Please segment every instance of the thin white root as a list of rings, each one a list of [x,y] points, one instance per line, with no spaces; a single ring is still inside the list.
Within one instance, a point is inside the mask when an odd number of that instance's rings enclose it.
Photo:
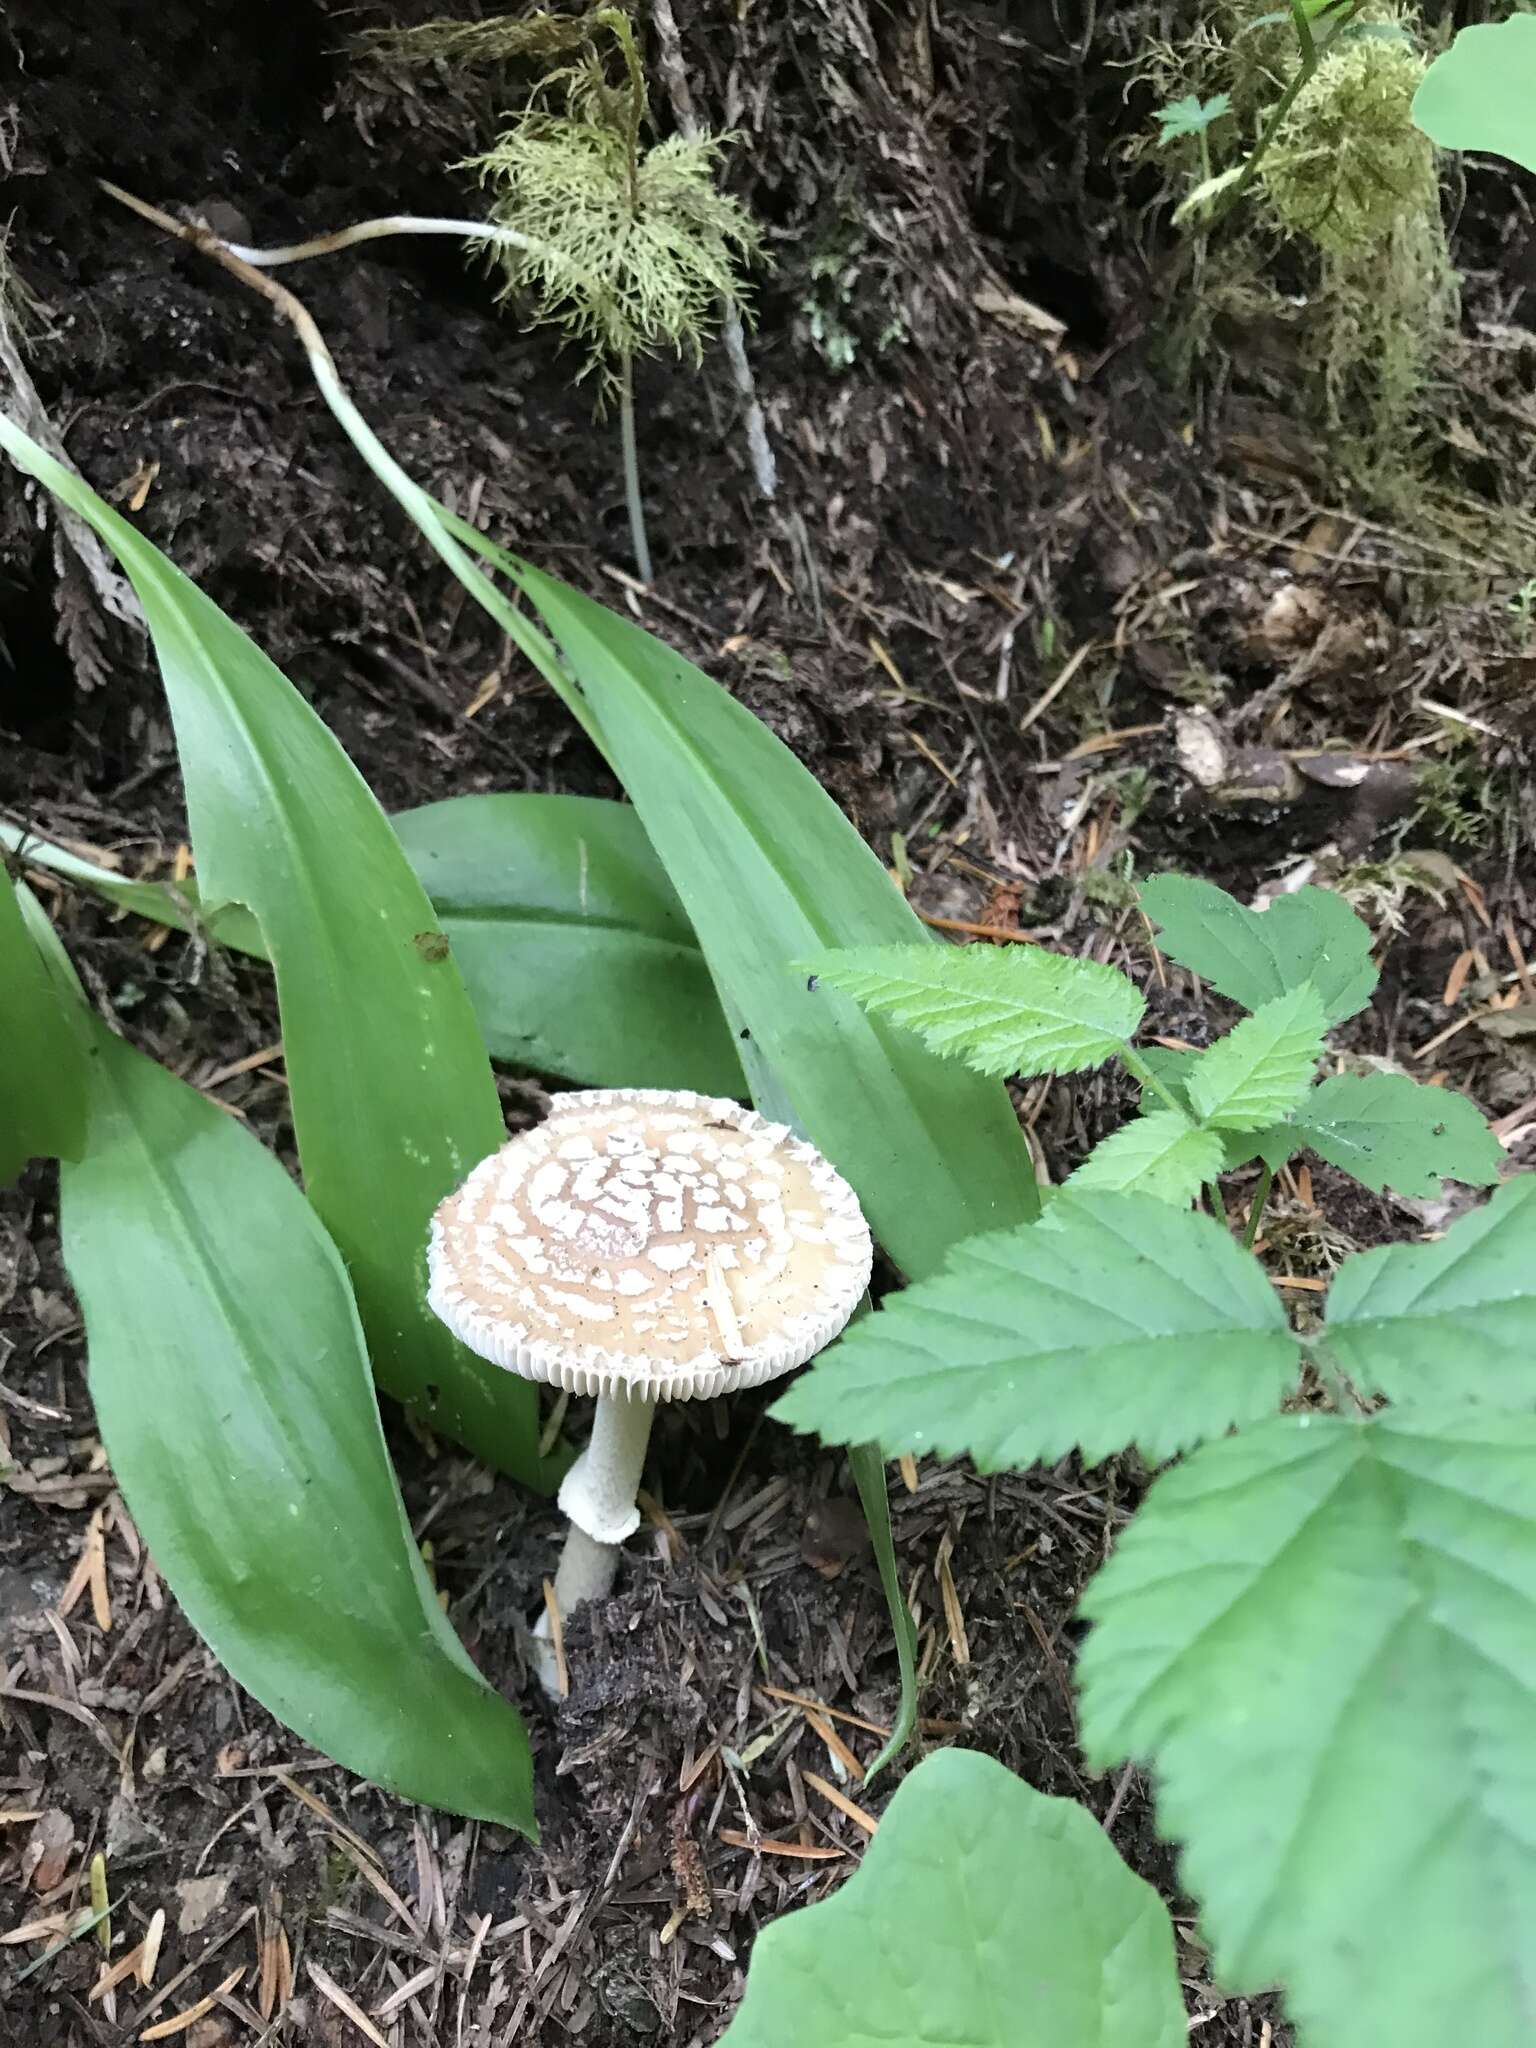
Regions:
[[[335,252],[365,242],[397,236],[450,236],[460,240],[528,250],[564,262],[576,274],[575,266],[546,245],[511,228],[484,221],[398,215],[372,219],[297,243],[273,248],[258,248],[226,242],[231,253],[254,268],[269,269]]]

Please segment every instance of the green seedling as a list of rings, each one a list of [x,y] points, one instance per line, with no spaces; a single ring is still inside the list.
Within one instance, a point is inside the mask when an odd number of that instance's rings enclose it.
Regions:
[[[1502,1148],[1467,1099],[1388,1071],[1315,1077],[1329,1030],[1364,1007],[1376,982],[1368,929],[1336,894],[1307,887],[1256,914],[1208,883],[1162,875],[1140,891],[1157,946],[1249,1014],[1203,1052],[1137,1043],[1145,1001],[1119,969],[1030,948],[832,952],[807,961],[821,1000],[892,1020],[983,1075],[1071,1073],[1116,1059],[1141,1086],[1141,1114],[1102,1141],[1029,1227],[989,1232],[954,1250],[942,1274],[893,1296],[803,1375],[772,1413],[832,1444],[873,1436],[887,1455],[970,1456],[984,1472],[1135,1449],[1152,1466],[1174,1458],[1083,1601],[1094,1627],[1079,1665],[1084,1747],[1097,1768],[1141,1757],[1156,1766],[1163,1824],[1180,1841],[1222,1982],[1253,1991],[1281,1981],[1307,2048],[1378,2039],[1434,2048],[1473,2013],[1475,2038],[1513,2048],[1527,2033],[1523,1930],[1503,1913],[1509,1885],[1536,1882],[1526,1734],[1536,1703],[1536,1461],[1530,1357],[1536,1340],[1536,1176],[1518,1177],[1433,1240],[1346,1257],[1313,1324],[1297,1327],[1252,1249],[1276,1171],[1304,1148],[1375,1190],[1438,1198],[1445,1178],[1486,1186],[1499,1176]],[[1213,1193],[1223,1174],[1257,1160],[1258,1178],[1239,1237]]]

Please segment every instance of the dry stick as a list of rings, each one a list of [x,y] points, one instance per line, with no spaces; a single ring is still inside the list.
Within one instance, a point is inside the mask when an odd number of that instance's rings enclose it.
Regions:
[[[747,439],[753,469],[760,495],[771,502],[777,494],[776,465],[746,348],[744,325],[736,306],[727,300],[722,307],[722,338],[739,397],[744,407]],[[687,140],[696,140],[701,132],[682,56],[680,36],[670,0],[650,0],[657,37],[657,61],[671,101],[678,128]]]

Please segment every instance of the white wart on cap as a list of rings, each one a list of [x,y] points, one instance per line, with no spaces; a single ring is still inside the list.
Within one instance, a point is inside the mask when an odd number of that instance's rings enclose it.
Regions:
[[[430,1245],[431,1308],[472,1350],[512,1372],[581,1393],[669,1400],[705,1397],[765,1382],[804,1363],[842,1331],[869,1283],[871,1238],[851,1188],[812,1146],[735,1102],[680,1091],[608,1090],[564,1094],[547,1121],[487,1158],[436,1212]]]

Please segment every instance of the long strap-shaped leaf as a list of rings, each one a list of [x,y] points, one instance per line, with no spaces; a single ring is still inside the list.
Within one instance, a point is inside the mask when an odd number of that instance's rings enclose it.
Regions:
[[[682,656],[581,593],[521,563],[517,580],[561,646],[603,732],[606,748],[695,927],[717,983],[783,1091],[795,1123],[850,1179],[886,1252],[912,1278],[936,1270],[952,1243],[987,1229],[1029,1220],[1037,1210],[1028,1155],[1003,1087],[943,1062],[909,1036],[811,988],[791,963],[826,949],[851,945],[929,942],[930,936],[837,805],[767,727]]]
[[[131,577],[154,641],[174,724],[204,896],[249,905],[261,927],[277,980],[296,1135],[309,1195],[349,1265],[379,1382],[440,1428],[519,1477],[541,1482],[533,1390],[472,1358],[425,1308],[425,1242],[432,1207],[505,1133],[494,1083],[458,969],[423,940],[436,929],[432,910],[380,808],[333,736],[266,656],[150,543],[2,415],[0,447],[96,530]]]
[[[395,815],[392,825],[433,904],[491,1056],[591,1086],[685,1088],[728,1097],[746,1093],[740,1059],[693,932],[631,806],[604,798],[508,793],[460,796]],[[174,884],[131,879],[0,821],[0,846],[89,889],[123,908],[181,931],[204,928],[215,941],[263,959],[267,957],[257,921],[239,904],[202,911],[194,882]]]
[[[85,1154],[62,1169],[61,1204],[65,1259],[87,1322],[91,1391],[112,1467],[160,1569],[189,1618],[236,1679],[292,1729],[346,1766],[406,1797],[535,1833],[527,1739],[518,1715],[478,1674],[442,1614],[409,1529],[383,1439],[356,1309],[343,1265],[313,1210],[276,1160],[231,1117],[112,1035],[60,986],[67,1042],[86,1047],[91,1084]],[[34,904],[35,929],[61,986],[70,970]]]
[[[800,1124],[849,1174],[886,1246],[914,1277],[937,1269],[951,1245],[981,1229],[1033,1218],[1039,1208],[1029,1161],[1001,1086],[936,1069],[932,1056],[841,1007],[792,1014],[778,976],[792,960],[827,946],[922,940],[927,934],[886,881],[868,849],[807,771],[719,687],[647,635],[627,628],[648,651],[643,685],[632,694],[629,743],[613,743],[603,725],[592,671],[576,680],[543,636],[469,557],[466,548],[522,583],[539,608],[580,675],[583,649],[563,641],[564,599],[614,628],[623,622],[549,578],[539,577],[430,497],[394,460],[353,404],[316,326],[298,300],[264,286],[295,324],[322,396],[356,449],[456,577],[519,646],[619,773],[701,939],[727,1015],[737,1019],[755,1098],[770,1072],[783,1082],[794,1122],[802,1096],[814,1095],[813,1114]],[[916,1718],[910,1623],[898,1585],[883,1474],[872,1446],[855,1454],[855,1472],[874,1540],[902,1666],[902,1708],[889,1755]],[[670,729],[648,716],[657,668],[692,680],[687,693],[735,730],[736,787],[720,786],[688,753],[676,703]],[[626,695],[626,669],[600,658],[595,673]],[[682,798],[678,832],[659,836],[674,800]],[[771,905],[782,916],[755,933],[750,923]],[[169,217],[137,207],[172,233],[186,232]]]
[[[0,868],[0,1189],[7,1185],[33,1156],[79,1156],[84,1144],[86,1117],[86,1078],[84,1058],[73,1041],[59,1030],[59,999],[28,932],[10,876]]]

